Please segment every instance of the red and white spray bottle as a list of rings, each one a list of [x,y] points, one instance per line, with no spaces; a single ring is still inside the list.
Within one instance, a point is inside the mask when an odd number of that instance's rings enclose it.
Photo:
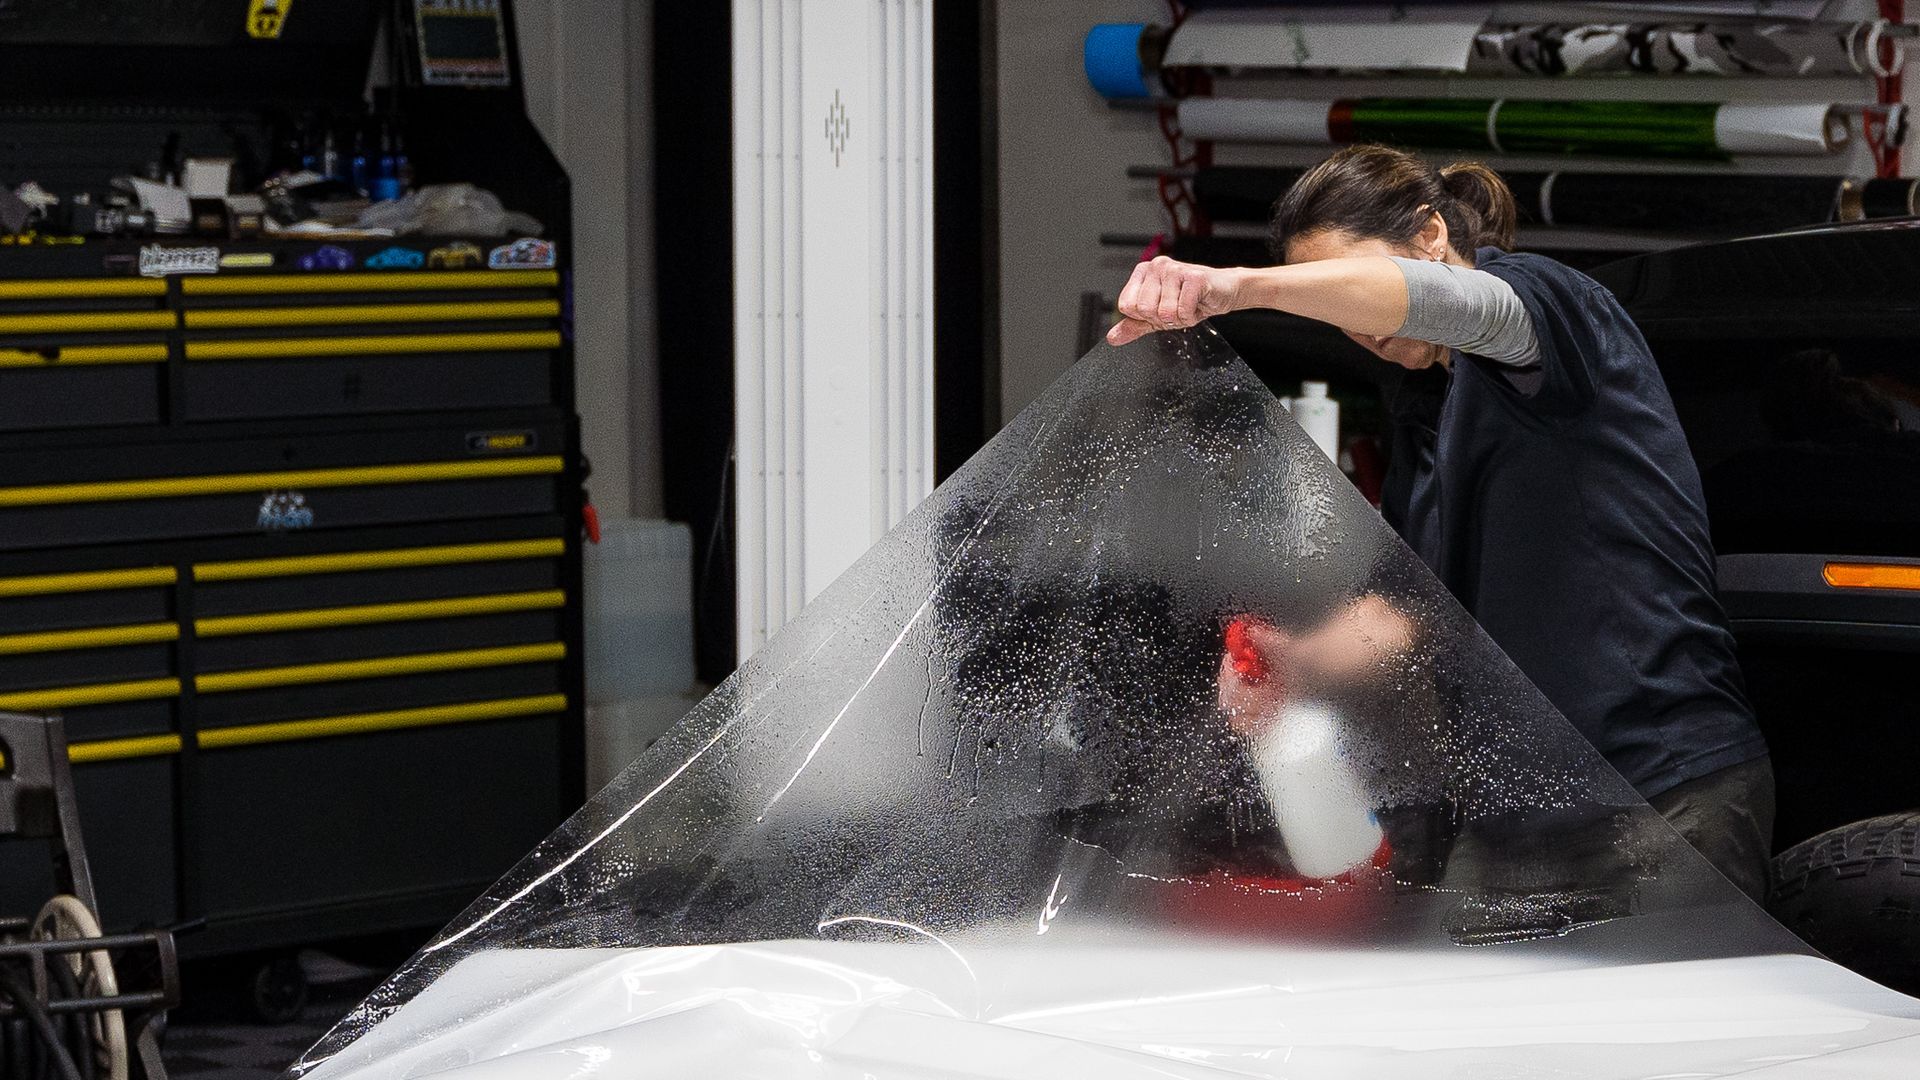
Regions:
[[[1303,877],[1329,879],[1385,863],[1386,840],[1358,772],[1342,746],[1342,724],[1332,708],[1314,700],[1292,700],[1277,682],[1280,678],[1259,639],[1273,639],[1279,632],[1255,618],[1232,619],[1225,630],[1228,669],[1247,687],[1262,687],[1265,706],[1259,715],[1246,717],[1235,725],[1248,739],[1259,782],[1269,801],[1291,861]]]

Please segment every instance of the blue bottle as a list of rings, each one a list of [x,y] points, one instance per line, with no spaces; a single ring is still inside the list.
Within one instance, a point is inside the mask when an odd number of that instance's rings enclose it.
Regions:
[[[391,127],[383,120],[379,129],[379,143],[378,154],[372,170],[368,194],[375,201],[387,201],[400,197],[402,189],[398,157]]]
[[[363,195],[369,194],[370,171],[364,124],[355,125],[349,169],[349,180],[355,190]]]

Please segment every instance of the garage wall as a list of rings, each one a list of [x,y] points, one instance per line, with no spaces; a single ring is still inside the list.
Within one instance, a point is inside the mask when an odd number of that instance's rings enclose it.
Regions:
[[[650,12],[619,0],[523,0],[515,5],[529,113],[571,176],[574,205],[575,329],[578,399],[585,451],[595,470],[589,488],[604,518],[660,516],[661,474],[658,417],[658,362],[653,317]]]
[[[1042,5],[1002,0],[997,7],[1001,341],[1001,412],[1004,423],[1035,398],[1077,358],[1079,294],[1092,289],[1115,295],[1135,262],[1135,253],[1101,248],[1096,241],[1102,231],[1152,233],[1161,229],[1163,214],[1149,184],[1124,179],[1127,165],[1162,163],[1168,153],[1150,115],[1110,110],[1087,88],[1081,65],[1082,39],[1093,22],[1166,22],[1166,5],[1158,0],[1050,0]]]
[[[1051,0],[1043,5],[1000,0],[996,3],[1000,177],[1001,416],[1003,424],[1047,387],[1075,358],[1080,293],[1097,290],[1111,301],[1126,279],[1137,252],[1099,247],[1100,232],[1152,235],[1167,226],[1150,182],[1125,178],[1128,165],[1164,165],[1169,154],[1151,113],[1110,109],[1089,89],[1082,74],[1081,51],[1085,30],[1096,22],[1168,22],[1164,0]],[[1871,79],[1475,79],[1474,93],[1494,96],[1743,101],[1870,100]],[[1441,95],[1460,92],[1460,79],[1303,79],[1287,81],[1221,80],[1217,91],[1248,96]],[[1751,159],[1728,166],[1671,164],[1658,169],[1872,174],[1870,156],[1858,139],[1852,151],[1836,159]],[[1220,145],[1215,159],[1223,164],[1304,165],[1324,157],[1329,149]],[[1843,0],[1829,9],[1829,18],[1873,18],[1875,0]],[[1582,170],[1644,170],[1647,164],[1582,160]],[[1920,166],[1920,136],[1906,146],[1904,176]],[[1539,167],[1539,161],[1479,155],[1496,167]],[[1907,78],[1908,104],[1920,104],[1920,75]]]

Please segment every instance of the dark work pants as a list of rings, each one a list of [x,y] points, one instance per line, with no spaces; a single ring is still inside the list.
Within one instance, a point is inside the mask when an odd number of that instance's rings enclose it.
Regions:
[[[1711,864],[1757,902],[1764,904],[1769,889],[1772,833],[1775,815],[1775,784],[1769,756],[1764,756],[1685,782],[1650,799],[1651,805]]]

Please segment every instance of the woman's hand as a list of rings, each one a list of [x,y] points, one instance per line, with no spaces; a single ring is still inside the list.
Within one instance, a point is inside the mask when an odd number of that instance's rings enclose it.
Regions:
[[[1245,645],[1258,655],[1265,676],[1249,680],[1236,666],[1231,652],[1223,656],[1217,678],[1218,704],[1233,731],[1249,736],[1258,735],[1292,695],[1311,689],[1385,678],[1386,668],[1411,649],[1415,635],[1412,619],[1378,595],[1369,594],[1349,602],[1305,634],[1293,635],[1258,620],[1248,619],[1244,625]]]
[[[1123,345],[1155,331],[1182,329],[1193,326],[1207,318],[1235,310],[1240,278],[1238,271],[1181,263],[1163,255],[1137,265],[1119,298],[1118,309],[1123,319],[1108,331],[1107,340],[1114,345]]]
[[[1302,669],[1325,680],[1352,682],[1379,675],[1386,663],[1410,650],[1413,640],[1413,621],[1378,595],[1368,594],[1349,603],[1300,640],[1295,650],[1295,659]]]
[[[1259,657],[1260,677],[1250,678],[1240,670],[1231,651],[1223,656],[1216,683],[1219,706],[1233,731],[1250,736],[1258,733],[1288,699],[1287,684],[1294,640],[1290,635],[1256,618],[1244,622],[1245,646]]]

